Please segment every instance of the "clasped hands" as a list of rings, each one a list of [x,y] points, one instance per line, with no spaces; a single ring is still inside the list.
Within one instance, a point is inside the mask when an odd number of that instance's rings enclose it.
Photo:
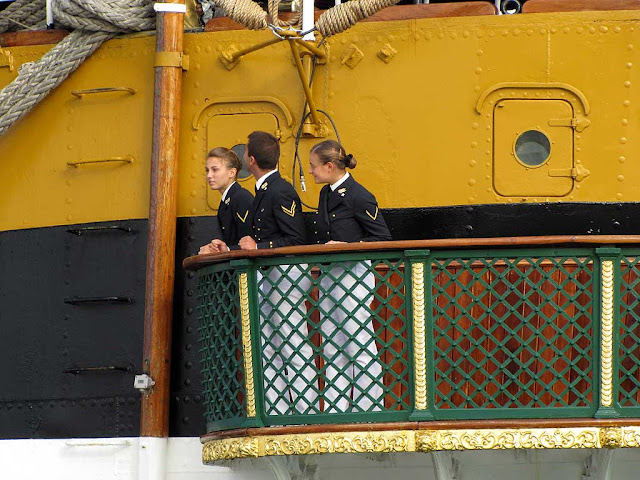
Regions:
[[[204,254],[221,253],[226,252],[230,250],[226,243],[222,240],[218,239],[213,239],[210,243],[201,247],[198,254]],[[255,240],[250,236],[243,236],[238,243],[240,249],[245,250],[253,250],[257,248]]]

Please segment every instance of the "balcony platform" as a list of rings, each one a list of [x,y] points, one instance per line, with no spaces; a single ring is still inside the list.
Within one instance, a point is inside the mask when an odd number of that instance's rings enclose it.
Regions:
[[[205,464],[230,459],[332,453],[378,453],[529,449],[607,449],[640,447],[640,236],[591,236],[435,240],[296,247],[193,257],[185,260],[185,267],[197,271],[202,362],[207,434],[202,437]]]

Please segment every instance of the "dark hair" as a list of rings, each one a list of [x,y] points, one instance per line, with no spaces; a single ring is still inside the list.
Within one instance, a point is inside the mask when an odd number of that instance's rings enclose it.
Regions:
[[[343,146],[334,140],[325,140],[313,146],[310,152],[316,154],[319,160],[324,164],[331,162],[341,169],[349,168],[352,169],[356,167],[357,163],[356,159],[351,154],[347,154]]]
[[[260,131],[254,131],[248,136],[247,151],[248,156],[254,157],[259,168],[263,170],[272,170],[276,168],[280,154],[280,148],[278,140],[272,135],[266,132]]]
[[[216,147],[208,152],[207,158],[213,157],[221,159],[225,164],[228,169],[235,168],[238,173],[242,168],[242,163],[238,156],[234,151],[224,147]]]

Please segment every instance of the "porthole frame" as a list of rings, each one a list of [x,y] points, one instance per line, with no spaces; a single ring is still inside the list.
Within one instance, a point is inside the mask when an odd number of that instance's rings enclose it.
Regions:
[[[528,169],[535,169],[540,168],[547,164],[551,159],[553,155],[553,142],[550,136],[547,132],[540,128],[536,127],[532,127],[525,130],[521,132],[517,132],[512,145],[512,154],[515,159],[519,164]],[[540,133],[545,136],[549,143],[549,153],[543,162],[537,165],[530,165],[524,162],[518,155],[516,150],[516,146],[519,138],[526,133],[532,131]]]

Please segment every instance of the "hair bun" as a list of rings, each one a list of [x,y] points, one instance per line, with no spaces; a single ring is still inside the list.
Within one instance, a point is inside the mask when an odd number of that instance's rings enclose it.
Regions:
[[[352,169],[356,167],[357,162],[355,158],[354,158],[352,154],[347,154],[344,159],[345,167],[348,168]]]

